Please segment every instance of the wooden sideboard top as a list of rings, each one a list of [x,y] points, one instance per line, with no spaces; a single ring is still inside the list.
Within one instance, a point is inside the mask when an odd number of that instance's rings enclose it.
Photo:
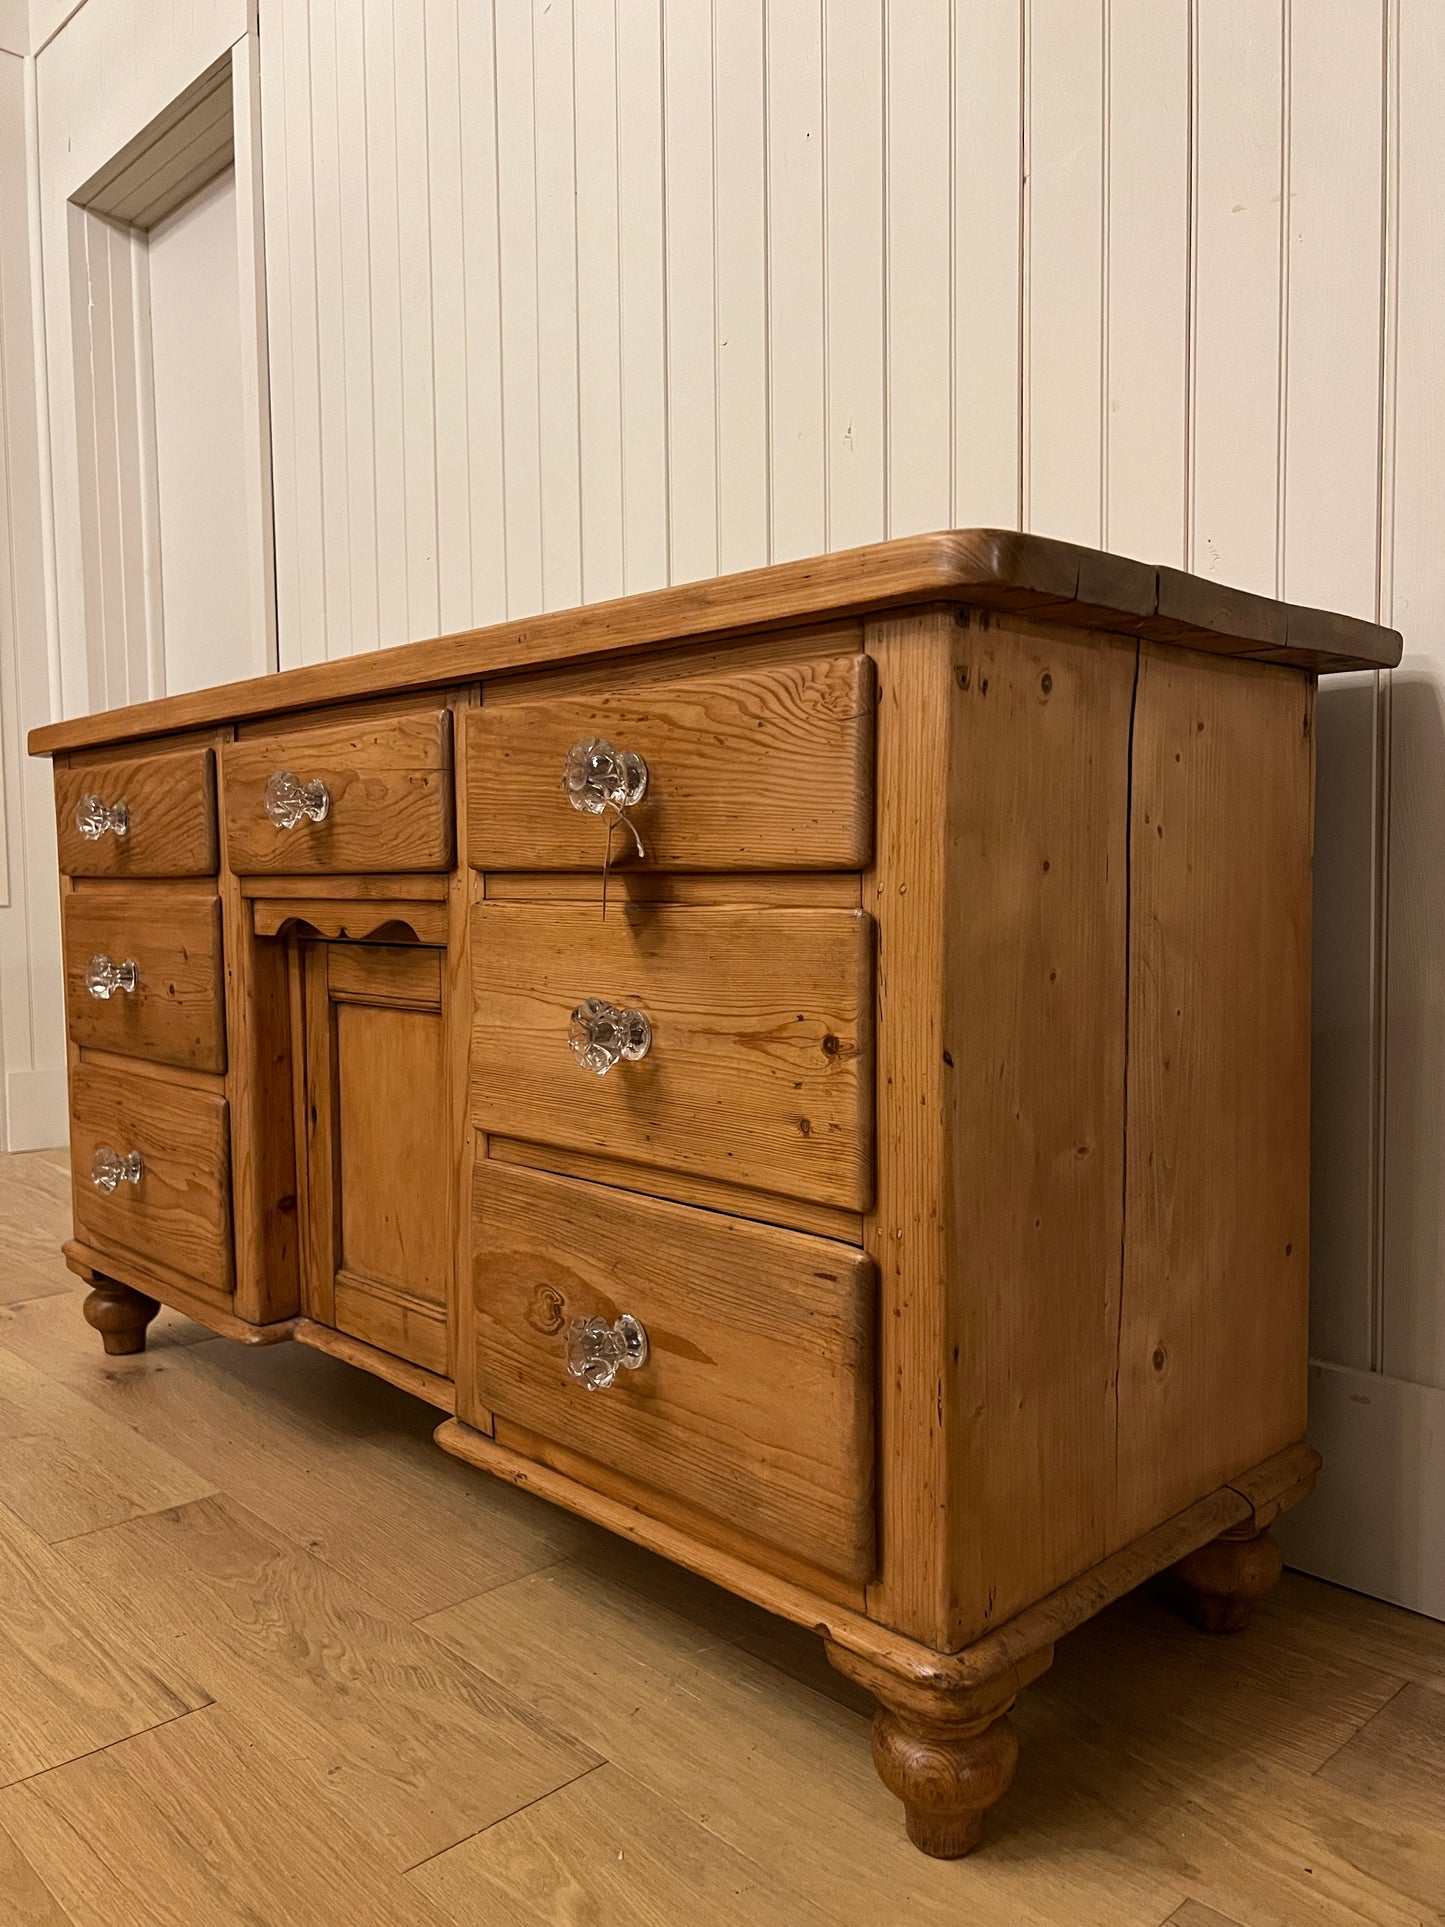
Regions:
[[[45,725],[29,733],[32,755],[102,745],[375,695],[455,684],[538,667],[932,602],[1012,610],[1035,618],[1139,636],[1153,641],[1324,672],[1394,666],[1402,652],[1399,632],[1370,622],[1249,593],[1194,575],[1056,540],[1009,531],[974,529],[913,536],[389,648]]]

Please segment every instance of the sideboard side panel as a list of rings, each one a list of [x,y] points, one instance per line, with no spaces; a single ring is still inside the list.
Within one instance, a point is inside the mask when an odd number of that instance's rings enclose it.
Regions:
[[[879,672],[878,851],[863,899],[880,922],[878,1203],[868,1239],[879,1265],[881,1573],[869,1599],[873,1615],[946,1651],[957,1648],[1105,1555],[1113,1532],[1115,1346],[1122,1243],[1129,737],[1138,645],[1012,617],[945,610],[870,625],[867,642]]]
[[[1309,1075],[1314,686],[1305,672],[1143,645],[1134,741],[1126,1243],[1120,1328],[1118,1542],[1122,1543],[1304,1436],[1306,1407],[1309,1192]]]

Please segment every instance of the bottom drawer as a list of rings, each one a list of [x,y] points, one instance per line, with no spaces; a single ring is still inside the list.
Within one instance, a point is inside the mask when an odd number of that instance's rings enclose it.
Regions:
[[[79,1064],[71,1074],[71,1142],[76,1227],[96,1246],[153,1259],[218,1291],[233,1289],[228,1108],[225,1098],[207,1091],[174,1085],[158,1077]],[[96,1181],[105,1174],[105,1151],[126,1162],[112,1190]]]
[[[481,1405],[651,1490],[673,1497],[827,1572],[862,1581],[874,1570],[873,1445],[873,1284],[871,1263],[861,1251],[833,1241],[483,1160],[475,1177],[471,1318],[475,1395]],[[610,1328],[626,1313],[646,1334],[646,1358],[638,1369],[621,1366],[604,1389],[590,1390],[568,1371],[569,1325],[594,1318]]]

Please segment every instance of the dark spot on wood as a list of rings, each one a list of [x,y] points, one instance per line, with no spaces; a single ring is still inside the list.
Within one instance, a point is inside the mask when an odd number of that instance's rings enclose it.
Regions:
[[[822,1041],[822,1047],[824,1054],[834,1058],[839,1054],[839,1039],[831,1033],[826,1033]]]
[[[1042,694],[1046,697],[1050,696],[1053,686],[1051,673],[1046,672],[1041,676],[1040,686]]]
[[[1286,1258],[1292,1257],[1293,1248],[1292,1243],[1287,1243],[1285,1249],[1285,1254]]]
[[[970,677],[969,667],[962,667],[956,673],[957,681],[960,688],[965,691],[969,689]]]
[[[979,691],[980,695],[986,695],[988,687],[988,681],[986,677],[980,678]]]
[[[1156,1374],[1163,1371],[1167,1361],[1167,1354],[1163,1346],[1156,1346],[1152,1355],[1152,1364]]]
[[[1045,874],[1049,873],[1051,867],[1049,858],[1043,859],[1042,868]]]
[[[811,1123],[808,1118],[804,1117],[799,1119],[798,1126],[800,1133],[806,1137],[811,1135]]]
[[[945,1048],[943,1051],[943,1062],[952,1069],[954,1061],[949,1050]]]

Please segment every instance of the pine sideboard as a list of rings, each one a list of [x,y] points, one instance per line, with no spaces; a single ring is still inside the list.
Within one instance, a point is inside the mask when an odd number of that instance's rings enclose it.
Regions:
[[[1280,1568],[1269,1524],[1310,1489],[1319,1461],[1305,1443],[1312,829],[1317,675],[1396,662],[1395,632],[1063,543],[987,530],[923,536],[312,666],[40,728],[29,747],[53,757],[68,1023],[74,1234],[64,1249],[108,1353],[139,1351],[159,1302],[241,1342],[301,1341],[389,1379],[439,1409],[444,1450],[629,1537],[822,1636],[831,1663],[877,1698],[873,1758],[925,1853],[963,1855],[1016,1771],[1010,1708],[1065,1634],[1121,1593],[1164,1571],[1206,1629],[1237,1629]]]

